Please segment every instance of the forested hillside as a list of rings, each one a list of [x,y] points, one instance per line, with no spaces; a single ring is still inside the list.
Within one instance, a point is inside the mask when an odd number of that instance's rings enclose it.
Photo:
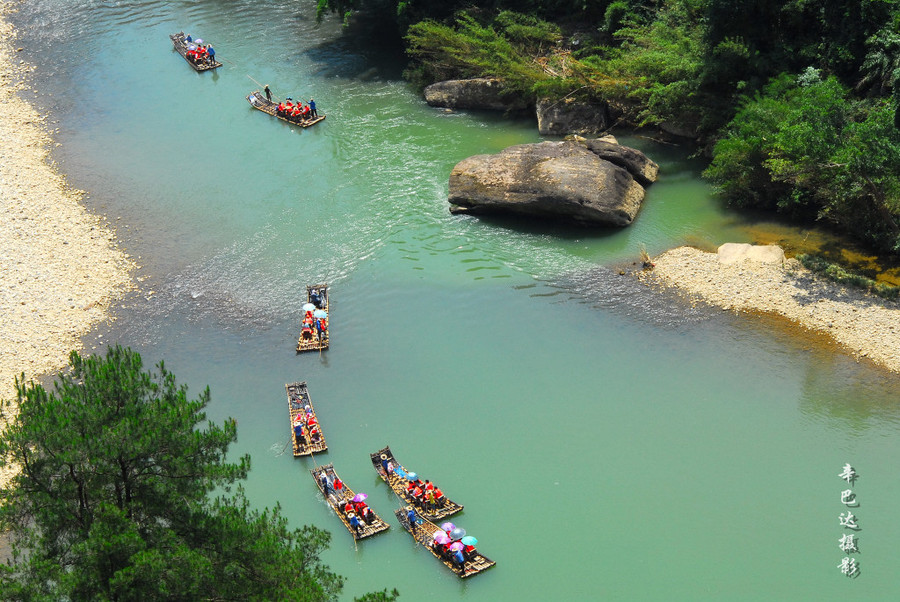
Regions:
[[[900,0],[801,0],[746,2],[739,0],[552,0],[475,2],[408,0],[318,0],[318,17],[333,13],[348,21],[355,18],[377,21],[380,29],[404,39],[410,60],[406,76],[419,87],[442,79],[493,76],[530,99],[571,97],[607,103],[620,123],[661,128],[686,134],[698,142],[711,163],[705,173],[726,202],[734,206],[775,210],[800,220],[819,220],[835,226],[875,249],[900,254],[900,83]]]

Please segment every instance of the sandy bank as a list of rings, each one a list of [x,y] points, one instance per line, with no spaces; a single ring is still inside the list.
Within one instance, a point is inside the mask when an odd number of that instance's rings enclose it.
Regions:
[[[132,264],[125,253],[116,247],[114,234],[99,217],[88,212],[81,203],[83,193],[69,188],[51,163],[48,152],[52,142],[43,123],[44,118],[16,94],[25,87],[24,79],[32,69],[23,61],[24,53],[17,51],[15,32],[6,18],[17,3],[0,0],[0,172],[0,355],[0,399],[11,399],[14,395],[14,377],[24,372],[27,378],[35,378],[64,367],[71,349],[80,349],[80,338],[98,323],[106,319],[108,304],[130,288]]]
[[[654,258],[654,270],[641,273],[641,279],[650,284],[674,287],[691,298],[737,312],[750,311],[770,312],[782,315],[804,327],[830,336],[857,357],[866,357],[894,372],[900,372],[900,304],[817,277],[793,258],[781,263],[770,264],[747,260],[731,264],[720,263],[716,253],[708,253],[687,247],[679,247]]]

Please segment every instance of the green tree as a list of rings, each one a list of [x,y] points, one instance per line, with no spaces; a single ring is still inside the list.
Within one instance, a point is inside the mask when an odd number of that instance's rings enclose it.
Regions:
[[[846,88],[833,76],[821,80],[818,70],[809,69],[799,77],[783,75],[773,80],[762,93],[747,101],[729,125],[723,138],[715,145],[712,163],[705,172],[729,203],[752,207],[775,207],[792,215],[827,221],[878,248],[895,251],[900,250],[900,228],[896,225],[900,211],[900,133],[893,125],[893,106],[884,99],[872,103],[852,98]]]
[[[160,362],[157,373],[144,371],[139,354],[116,345],[103,356],[70,355],[70,371],[58,376],[52,392],[37,384],[16,380],[18,412],[0,436],[0,462],[20,468],[10,485],[0,491],[0,521],[13,535],[13,561],[0,572],[0,598],[7,600],[333,600],[344,582],[318,560],[328,543],[331,535],[312,526],[290,531],[278,508],[262,511],[251,510],[240,486],[232,495],[230,488],[247,474],[251,463],[248,455],[228,463],[225,453],[238,436],[234,419],[219,425],[207,421],[204,410],[210,399],[208,387],[193,401]]]

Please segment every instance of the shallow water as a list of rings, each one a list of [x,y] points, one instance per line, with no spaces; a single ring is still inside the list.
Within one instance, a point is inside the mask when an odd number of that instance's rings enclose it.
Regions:
[[[116,309],[117,321],[87,343],[115,340],[139,350],[150,364],[161,359],[194,392],[211,385],[210,418],[237,417],[240,437],[234,451],[253,455],[248,494],[259,507],[280,503],[293,525],[312,523],[333,531],[325,562],[348,579],[344,598],[396,586],[404,599],[469,600],[576,599],[882,599],[900,596],[894,561],[900,486],[892,468],[900,446],[896,379],[772,320],[739,318],[713,309],[693,308],[640,286],[615,268],[685,242],[705,246],[753,239],[747,223],[718,209],[688,152],[624,133],[619,139],[650,154],[663,168],[636,222],[625,230],[599,231],[449,215],[446,182],[454,164],[465,157],[539,139],[532,121],[512,122],[492,114],[432,110],[401,81],[391,53],[344,37],[334,20],[315,26],[312,3],[190,2],[57,2],[31,1],[16,17],[29,60],[38,63],[36,103],[52,113],[62,146],[54,154],[72,185],[90,191],[89,205],[111,218],[125,247],[143,263],[141,291]],[[484,574],[462,582],[411,541],[391,515],[398,501],[372,470],[368,454],[389,444],[400,459],[467,507],[453,520],[479,539],[479,548],[498,565]],[[324,503],[307,469],[329,462],[393,526],[389,532],[356,545]],[[285,448],[289,431],[284,384],[306,379],[329,444],[329,452],[312,460],[295,460]],[[332,348],[322,354],[293,354],[304,285],[323,280],[332,286]],[[839,571],[841,467],[849,462],[859,471],[860,577],[847,580]],[[307,131],[294,128],[250,108],[244,97],[258,85],[268,83],[276,94],[315,99],[328,119]],[[209,39],[225,67],[198,75],[172,49],[167,35],[181,30]]]

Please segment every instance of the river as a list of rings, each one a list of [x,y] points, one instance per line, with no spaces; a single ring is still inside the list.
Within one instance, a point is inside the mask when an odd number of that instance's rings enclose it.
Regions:
[[[114,310],[116,320],[85,342],[90,350],[113,340],[138,350],[149,364],[161,361],[194,393],[211,386],[210,419],[237,418],[240,436],[233,453],[253,456],[247,494],[258,508],[280,504],[293,527],[311,523],[334,533],[324,561],[348,579],[342,599],[396,586],[404,600],[621,600],[896,599],[900,594],[896,565],[900,506],[898,377],[886,374],[774,319],[743,317],[681,303],[617,274],[617,266],[677,245],[752,240],[749,226],[717,205],[687,150],[619,132],[620,141],[642,149],[662,166],[636,222],[626,230],[600,231],[449,215],[446,185],[451,168],[462,158],[540,139],[533,120],[513,121],[488,113],[430,109],[402,80],[393,51],[342,33],[336,18],[316,26],[313,2],[31,0],[14,16],[26,60],[36,63],[34,103],[50,113],[60,146],[53,155],[73,186],[89,191],[88,205],[115,225],[122,245],[142,264],[140,291]],[[388,444],[410,470],[436,482],[466,510],[455,518],[498,566],[463,582],[412,541],[393,518],[398,500],[373,472],[368,455]],[[319,495],[308,469],[327,462],[391,524],[389,532],[356,545]],[[329,444],[329,452],[311,460],[290,457],[285,383],[306,380]],[[325,353],[294,354],[305,284],[330,283],[332,346]],[[314,98],[326,121],[304,131],[255,111],[245,97],[266,82],[278,97]],[[859,577],[841,575],[841,492],[849,488],[857,495]],[[214,44],[224,68],[197,74],[172,50],[168,35],[183,30]],[[848,462],[861,474],[852,487],[837,475]]]

